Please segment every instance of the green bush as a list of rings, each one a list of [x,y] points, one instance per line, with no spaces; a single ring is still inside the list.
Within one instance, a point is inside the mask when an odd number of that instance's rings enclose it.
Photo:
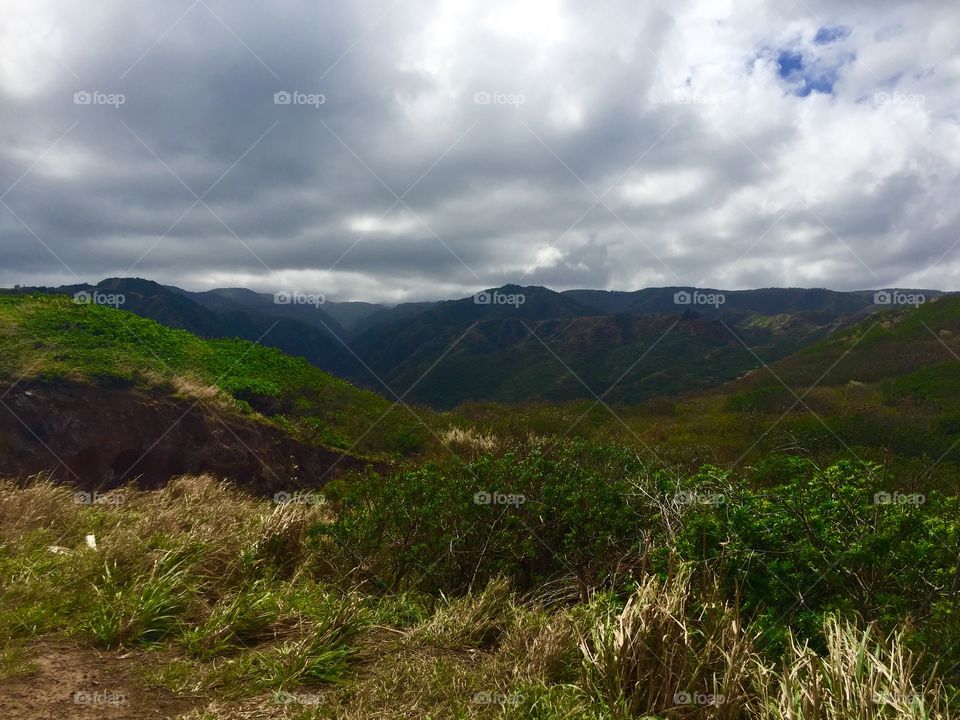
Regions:
[[[957,603],[958,548],[960,544],[960,506],[956,498],[933,493],[922,495],[897,488],[896,480],[884,476],[880,466],[844,460],[822,470],[798,457],[771,457],[753,470],[746,485],[758,489],[733,496],[717,506],[702,506],[687,516],[677,549],[684,558],[711,565],[727,579],[730,590],[740,593],[744,610],[760,622],[774,646],[788,624],[806,638],[817,638],[826,615],[835,613],[888,627],[908,619],[928,644],[945,650],[960,639],[957,613],[949,611]]]
[[[651,482],[650,471],[628,450],[569,441],[551,451],[542,445],[519,447],[500,456],[489,455],[401,470],[387,477],[374,473],[328,488],[336,508],[335,518],[312,529],[317,546],[332,539],[343,553],[344,572],[361,567],[371,581],[393,590],[411,587],[457,593],[502,574],[522,589],[529,589],[549,578],[569,575],[584,596],[588,589],[611,581],[620,568],[620,560],[638,555],[655,509],[635,485]]]

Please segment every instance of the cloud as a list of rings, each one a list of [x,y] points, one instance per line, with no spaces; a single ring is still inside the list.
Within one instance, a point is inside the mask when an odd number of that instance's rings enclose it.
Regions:
[[[799,284],[849,288],[919,284],[956,289],[960,272],[960,218],[954,208],[960,165],[958,119],[960,48],[953,34],[960,8],[936,2],[751,2],[748,6],[693,0],[674,3],[435,0],[342,3],[284,0],[253,6],[210,0],[141,5],[105,0],[92,8],[60,0],[12,0],[0,34],[0,284],[70,282],[131,273],[197,289],[238,284],[268,291],[293,284],[337,299],[408,300],[460,295],[509,281],[624,289],[673,284],[737,287]]]

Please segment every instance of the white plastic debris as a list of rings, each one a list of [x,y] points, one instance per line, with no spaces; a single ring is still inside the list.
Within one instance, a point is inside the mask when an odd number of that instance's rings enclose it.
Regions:
[[[89,548],[93,549],[97,549],[96,539],[94,534],[87,534],[85,540],[86,538],[86,543]]]

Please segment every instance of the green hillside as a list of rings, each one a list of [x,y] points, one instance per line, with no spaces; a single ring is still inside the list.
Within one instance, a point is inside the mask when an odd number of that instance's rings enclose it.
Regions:
[[[613,387],[606,400],[629,405],[660,395],[703,390],[736,378],[761,364],[744,344],[769,360],[782,358],[823,337],[842,318],[836,313],[801,312],[767,315],[743,311],[726,315],[687,310],[663,299],[661,305],[643,314],[604,314],[563,294],[540,288],[508,286],[492,292],[522,294],[527,300],[518,307],[475,304],[471,298],[443,303],[409,320],[380,325],[357,337],[354,349],[376,373],[390,383],[406,388],[419,379],[412,396],[434,407],[450,408],[468,400],[513,403],[536,401],[564,402],[598,395]]]
[[[0,295],[0,336],[4,345],[0,360],[0,379],[11,383],[25,378],[46,381],[62,380],[128,387],[166,386],[173,392],[219,389],[238,411],[264,417],[288,430],[297,439],[338,448],[370,453],[388,453],[415,449],[426,433],[409,412],[399,408],[390,412],[391,403],[373,392],[361,390],[316,368],[301,358],[287,356],[278,350],[243,340],[204,340],[185,331],[172,329],[127,312],[107,307],[75,304],[68,297],[55,295]]]
[[[619,404],[617,391],[604,396],[605,405],[589,400],[550,405],[511,406],[493,403],[472,403],[461,406],[459,413],[476,424],[502,434],[523,436],[529,432],[598,438],[628,444],[692,470],[704,462],[746,466],[773,452],[799,452],[825,463],[854,455],[885,463],[925,486],[958,484],[960,456],[960,297],[947,296],[918,308],[890,310],[862,320],[779,360],[762,344],[735,328],[743,344],[733,340],[755,367],[741,377],[716,388],[698,391],[692,383],[682,396],[669,396],[674,388],[664,381],[650,399],[634,404]],[[724,355],[702,358],[703,372],[723,370]],[[684,359],[677,358],[670,371],[676,374]],[[599,396],[609,385],[600,385],[596,390]]]

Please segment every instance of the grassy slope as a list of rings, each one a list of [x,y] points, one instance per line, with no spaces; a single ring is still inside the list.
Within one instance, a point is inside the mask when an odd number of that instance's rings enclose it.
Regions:
[[[169,655],[136,649],[150,681],[212,701],[203,719],[250,717],[407,717],[618,718],[617,703],[657,708],[661,717],[680,720],[744,717],[778,720],[788,717],[777,671],[762,670],[744,634],[720,605],[717,613],[699,613],[700,600],[684,597],[689,581],[663,588],[645,581],[630,612],[598,591],[590,603],[548,608],[497,583],[450,600],[416,591],[380,592],[357,584],[379,556],[357,557],[361,543],[336,543],[336,503],[278,508],[202,479],[183,479],[157,492],[127,491],[120,505],[77,506],[66,487],[0,485],[0,639],[0,681],[23,664],[17,649],[32,639],[66,635],[85,643],[132,648],[159,643]],[[282,354],[237,341],[204,341],[116,311],[75,306],[56,298],[0,300],[3,374],[148,383],[182,376],[222,387],[239,396],[288,399],[334,425],[354,412],[372,420],[387,403]],[[922,391],[906,394],[919,419],[939,417],[927,405],[948,402],[934,392],[946,387],[926,327],[951,332],[958,306],[937,305],[884,326],[871,347],[864,339],[848,356],[857,373],[875,368],[877,349],[917,353],[911,362],[892,354],[882,371],[852,389],[844,375],[806,398],[831,423],[858,417],[911,417],[904,406],[886,405],[897,382]],[[774,385],[759,375],[713,394],[628,409],[625,422],[646,440],[696,455],[698,445],[737,453],[778,417],[777,407],[743,405],[737,398]],[[826,693],[833,710],[806,708],[802,716],[841,720],[949,717],[894,708],[870,715],[870,698],[895,695],[906,703],[920,695],[911,684],[888,688],[878,671],[889,658],[871,658],[870,677],[852,684],[851,694],[863,713],[855,712],[829,690],[830,683],[861,671],[856,635],[840,630],[837,655],[823,665],[804,654],[786,662],[800,695]],[[516,408],[489,412],[482,423],[506,434],[565,432],[586,406]],[[572,554],[586,546],[584,538],[603,538],[586,507],[612,518],[601,491],[611,485],[600,473],[592,496],[581,481],[593,471],[569,477],[569,490],[579,502],[557,502],[576,521],[559,523],[584,531],[569,542]],[[729,684],[722,691],[734,700],[731,714],[719,715],[712,706],[674,707],[676,694],[712,687],[687,658],[708,658]],[[815,378],[848,348],[842,335],[782,364],[799,393],[805,376]],[[430,519],[456,531],[463,517],[432,513],[424,502],[370,502],[417,530]],[[573,431],[613,435],[619,443],[634,444],[628,432],[602,408]],[[489,487],[508,491],[526,469],[506,458]],[[788,429],[814,431],[823,442],[833,442],[804,410],[785,419]],[[669,673],[643,651],[652,642],[679,651]],[[393,564],[397,545],[410,538],[405,530],[374,544]],[[461,501],[475,511],[471,476],[455,471]],[[408,497],[443,497],[414,472]],[[318,700],[320,707],[278,704],[276,690]],[[414,533],[410,555],[429,566],[432,560]],[[443,557],[461,558],[463,544],[443,542]],[[474,550],[486,558],[491,534],[482,532]],[[99,550],[87,550],[83,538],[95,532]],[[636,694],[635,688],[653,688],[656,703]],[[537,532],[528,545],[539,552],[545,534]],[[726,635],[704,621],[717,616]],[[625,474],[614,463],[608,471],[623,481]],[[618,646],[617,629],[626,627],[625,642]],[[393,475],[384,487],[401,487]]]
[[[770,364],[714,390],[672,398],[660,397],[631,407],[617,405],[610,394],[605,398],[620,419],[604,407],[590,402],[512,407],[488,403],[462,405],[458,412],[483,430],[510,436],[524,436],[528,432],[590,436],[654,449],[658,456],[691,469],[706,461],[719,463],[752,462],[773,450],[789,448],[826,460],[850,456],[851,450],[859,456],[894,462],[909,477],[922,478],[931,467],[936,469],[926,482],[957,484],[960,451],[960,298],[950,296],[912,310],[894,310],[864,320],[775,363],[759,346],[753,346],[759,359]]]
[[[942,687],[911,678],[912,662],[900,659],[899,639],[877,642],[840,623],[832,632],[831,654],[822,661],[803,650],[786,659],[792,683],[782,690],[782,673],[764,662],[730,607],[706,590],[710,612],[704,612],[686,573],[666,583],[648,577],[632,590],[627,607],[612,594],[599,592],[586,604],[548,606],[514,592],[500,579],[460,597],[446,598],[411,592],[380,594],[359,591],[352,573],[338,573],[343,550],[313,530],[335,512],[328,505],[288,505],[278,508],[205,478],[181,478],[159,491],[121,490],[122,504],[77,506],[68,488],[37,482],[22,488],[0,482],[0,580],[5,600],[0,611],[0,685],[31,673],[30,659],[52,639],[66,638],[114,657],[134,658],[145,684],[165,687],[197,704],[182,720],[240,720],[244,718],[490,718],[558,720],[623,720],[640,717],[673,720],[785,720],[799,717],[829,720],[948,720]],[[704,697],[719,691],[720,707],[676,699],[692,692]],[[97,535],[97,550],[86,547],[86,533]],[[871,645],[865,658],[860,641]]]
[[[143,386],[159,384],[216,386],[230,395],[239,408],[250,412],[252,406],[302,439],[346,449],[359,440],[358,450],[369,452],[409,450],[422,432],[411,415],[402,409],[389,412],[390,403],[378,395],[357,388],[318,369],[299,358],[243,340],[204,340],[184,331],[171,329],[127,312],[104,307],[78,305],[61,296],[0,296],[0,377],[13,382],[20,377],[85,382],[108,382]],[[372,430],[368,429],[387,414]]]

